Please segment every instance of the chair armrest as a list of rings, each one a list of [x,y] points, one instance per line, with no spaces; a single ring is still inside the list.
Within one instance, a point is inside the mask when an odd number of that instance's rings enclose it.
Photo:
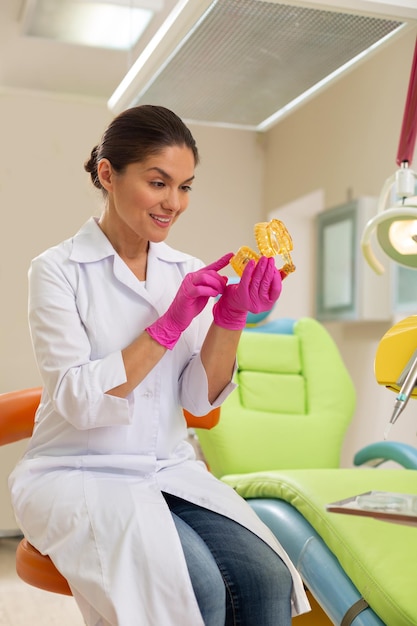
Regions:
[[[35,414],[40,402],[42,391],[41,387],[30,388],[8,392],[0,394],[0,446],[27,438],[31,436],[33,430]]]
[[[354,457],[354,463],[356,466],[365,465],[376,467],[387,461],[393,461],[401,465],[406,469],[417,469],[417,449],[410,445],[399,442],[391,442],[383,441],[370,444],[357,452]]]

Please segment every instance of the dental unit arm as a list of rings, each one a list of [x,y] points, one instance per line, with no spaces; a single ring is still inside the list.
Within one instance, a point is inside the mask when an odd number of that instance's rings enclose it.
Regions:
[[[411,168],[417,131],[417,38],[416,40],[413,59],[397,154],[396,161],[399,169],[385,181],[378,200],[377,213],[366,225],[361,240],[361,247],[364,258],[372,269],[378,274],[384,274],[384,268],[372,250],[371,241],[372,234],[376,231],[377,240],[386,254],[398,263],[407,267],[417,268],[417,198],[415,189],[417,181],[417,174]],[[397,200],[391,205],[393,194]]]
[[[394,424],[405,407],[416,385],[417,379],[417,351],[416,351],[404,370],[398,382],[399,382],[405,373],[404,381],[395,400],[394,409],[390,421],[384,433],[384,439],[387,438],[390,428]]]
[[[377,213],[366,225],[361,240],[362,253],[369,266],[378,274],[384,274],[384,267],[377,258],[371,246],[371,236],[375,232],[382,251],[395,262],[402,266],[417,269],[417,197],[416,193],[417,175],[411,168],[417,132],[417,37],[416,39],[413,58],[396,160],[399,169],[385,181],[378,200]],[[414,337],[417,317],[412,316],[391,328],[382,339],[378,347],[375,359],[375,373],[377,382],[397,392],[392,415],[383,438],[387,440],[388,432],[405,408],[410,397],[416,397],[417,367],[417,336]],[[391,206],[389,204],[395,194],[396,200]]]
[[[375,358],[375,376],[378,383],[397,393],[392,414],[384,434],[385,440],[391,428],[407,405],[409,398],[417,398],[417,316],[410,316],[393,326],[382,338],[378,346]]]

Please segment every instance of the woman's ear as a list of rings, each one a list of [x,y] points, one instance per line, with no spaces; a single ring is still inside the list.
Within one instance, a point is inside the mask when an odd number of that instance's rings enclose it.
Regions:
[[[110,162],[107,158],[102,158],[99,162],[97,166],[97,171],[98,177],[103,188],[108,192],[112,190],[112,167]]]

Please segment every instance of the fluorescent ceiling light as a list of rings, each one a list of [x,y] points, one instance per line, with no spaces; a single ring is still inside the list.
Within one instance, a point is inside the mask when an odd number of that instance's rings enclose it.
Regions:
[[[100,2],[93,0],[81,2],[77,0],[37,0],[36,4],[31,1],[25,20],[26,24],[25,33],[30,36],[45,38],[73,44],[122,50],[131,49],[137,42],[149,23],[154,13],[151,9],[138,7],[136,2],[114,0],[113,2],[106,0]]]
[[[137,96],[138,84],[144,80],[151,80],[154,76],[154,64],[160,70],[191,35],[204,17],[205,11],[211,4],[215,4],[216,0],[199,0],[199,3],[189,0],[179,0],[160,28],[129,70],[115,91],[109,99],[108,104],[109,109],[118,113],[132,105],[132,100]],[[151,66],[150,75],[146,76],[148,66]],[[144,73],[146,79],[142,78]]]

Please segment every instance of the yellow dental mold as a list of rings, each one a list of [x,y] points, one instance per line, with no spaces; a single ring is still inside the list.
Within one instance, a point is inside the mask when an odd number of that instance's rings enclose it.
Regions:
[[[290,252],[293,248],[293,244],[291,236],[282,221],[273,218],[270,222],[263,222],[255,224],[254,229],[254,233],[260,255],[247,246],[242,246],[230,261],[231,266],[238,275],[241,276],[248,261],[253,260],[258,261],[261,255],[268,257],[279,255],[283,258],[284,264],[280,270],[283,278],[296,269],[291,258]]]

